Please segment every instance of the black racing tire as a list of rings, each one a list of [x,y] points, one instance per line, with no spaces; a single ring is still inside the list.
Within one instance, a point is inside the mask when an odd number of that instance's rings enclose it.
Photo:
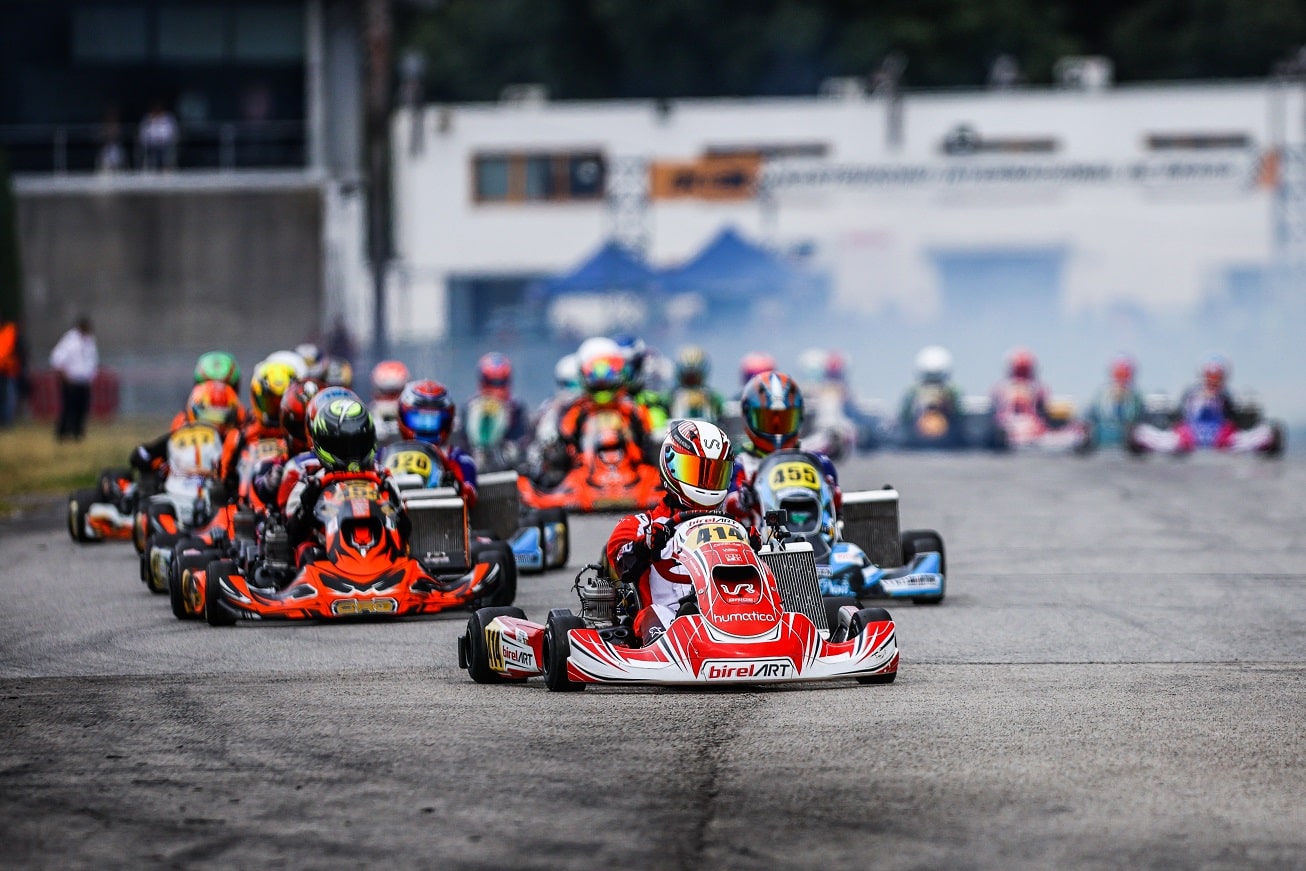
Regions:
[[[102,471],[97,480],[97,493],[99,500],[105,501],[116,502],[121,495],[118,482],[123,479],[133,479],[133,471],[128,468],[110,468]]]
[[[903,565],[908,565],[917,554],[934,551],[940,555],[940,572],[944,577],[945,586],[947,577],[946,554],[942,538],[936,531],[926,529],[904,530],[900,535],[903,560]],[[934,595],[913,597],[912,601],[917,604],[932,605],[941,603],[944,598],[944,591]]]
[[[212,553],[201,553],[175,557],[169,573],[168,584],[168,590],[170,603],[174,616],[182,620],[195,619],[198,615],[188,613],[184,606],[184,581],[186,572],[198,569],[205,569],[211,561]]]
[[[93,540],[86,533],[86,518],[88,510],[91,504],[97,501],[97,490],[88,488],[74,491],[69,497],[68,504],[68,530],[73,540],[80,543],[88,542]]]
[[[133,546],[139,556],[143,554],[147,545],[148,533],[148,516],[145,510],[139,507],[133,515],[132,536],[132,540]]]
[[[567,662],[570,651],[570,646],[568,633],[572,630],[585,628],[584,620],[565,609],[555,609],[550,611],[544,632],[543,643],[543,669],[546,686],[550,691],[559,692],[581,691],[585,689],[585,683],[571,681],[567,673]]]
[[[235,570],[235,563],[230,560],[217,560],[209,563],[206,573],[204,617],[207,623],[214,627],[235,625],[236,619],[221,603],[218,592],[220,579],[229,575]]]
[[[822,596],[827,620],[827,626],[833,640],[838,627],[839,612],[845,605],[860,609],[861,603],[855,597],[847,596]]]
[[[468,621],[464,641],[467,659],[467,669],[470,677],[475,683],[488,684],[510,681],[505,676],[492,669],[489,662],[489,650],[486,635],[486,629],[493,620],[501,616],[505,616],[526,619],[525,612],[518,607],[488,607],[473,612]]]
[[[849,638],[855,637],[863,631],[868,624],[892,619],[890,614],[885,608],[865,608],[858,611],[853,617],[849,627]],[[856,678],[858,684],[873,685],[892,684],[896,679],[897,671],[887,674],[865,676]]]
[[[156,549],[160,550],[173,551],[176,544],[183,536],[173,533],[159,533],[151,536],[146,552],[143,556],[143,579],[151,592],[160,595],[168,593],[168,580],[167,576],[160,578],[155,576],[152,561],[152,554]]]
[[[482,542],[473,545],[473,561],[478,562],[486,560],[498,565],[501,575],[498,586],[492,595],[480,601],[483,607],[502,607],[510,605],[515,599],[518,583],[518,573],[515,558],[508,542],[496,541]]]
[[[568,517],[565,510],[561,508],[541,509],[538,513],[538,522],[541,546],[543,550],[544,534],[544,526],[556,523],[562,524],[562,532],[558,545],[561,556],[559,567],[566,565],[570,557],[570,538]],[[550,567],[546,565],[545,571]]]

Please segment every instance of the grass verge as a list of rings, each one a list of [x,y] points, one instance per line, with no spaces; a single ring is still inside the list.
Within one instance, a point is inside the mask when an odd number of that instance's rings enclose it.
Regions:
[[[132,449],[145,440],[156,437],[167,429],[167,421],[150,418],[88,422],[86,438],[79,442],[57,442],[54,436],[52,423],[25,420],[8,429],[0,429],[0,517],[8,516],[20,510],[23,504],[37,497],[62,495],[74,489],[94,485],[100,471],[106,467],[125,467]]]

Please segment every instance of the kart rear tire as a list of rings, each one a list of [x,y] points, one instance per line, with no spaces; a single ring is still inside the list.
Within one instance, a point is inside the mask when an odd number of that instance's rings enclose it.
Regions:
[[[917,530],[905,530],[900,535],[903,560],[903,565],[908,565],[917,554],[929,552],[938,552],[940,560],[939,574],[943,575],[946,583],[946,554],[942,538],[935,530],[919,529]],[[944,591],[933,595],[912,597],[912,601],[917,604],[932,605],[941,603],[944,598]]]
[[[585,628],[584,620],[566,609],[553,609],[549,614],[543,637],[543,669],[546,686],[550,691],[559,692],[581,691],[585,689],[585,683],[571,681],[567,673],[567,661],[570,653],[569,632],[574,629]]]
[[[97,500],[97,492],[93,489],[78,489],[71,494],[68,501],[68,531],[75,542],[84,543],[93,540],[86,533],[86,517],[90,505]]]
[[[849,626],[849,638],[857,637],[869,624],[893,619],[890,614],[885,608],[865,608],[858,611],[853,617]],[[857,683],[865,685],[876,685],[891,684],[896,680],[897,672],[892,673],[857,677]]]
[[[168,593],[168,580],[167,576],[160,578],[156,577],[154,571],[152,557],[153,552],[157,549],[172,552],[177,542],[182,537],[174,533],[160,533],[151,536],[147,550],[143,557],[143,579],[151,593],[162,595]]]
[[[493,620],[501,616],[507,616],[526,620],[525,612],[516,607],[507,607],[489,607],[473,612],[468,621],[465,636],[465,646],[467,657],[467,668],[469,675],[474,682],[482,684],[500,683],[511,680],[490,667],[489,652],[486,636],[486,629]],[[515,682],[522,679],[511,679]]]
[[[502,607],[510,605],[515,599],[518,583],[518,574],[515,558],[509,543],[496,540],[487,542],[481,542],[473,545],[472,557],[474,562],[489,561],[499,566],[501,576],[497,589],[487,598],[479,600],[480,604],[473,607]]]
[[[184,606],[184,591],[183,584],[185,572],[189,570],[200,569],[205,569],[211,561],[211,554],[203,553],[175,557],[168,577],[168,590],[170,603],[174,616],[182,620],[195,619],[198,615],[188,613]]]
[[[236,618],[220,604],[219,585],[219,579],[227,576],[236,568],[233,560],[216,560],[208,564],[206,573],[204,618],[210,626],[230,626],[235,624]]]

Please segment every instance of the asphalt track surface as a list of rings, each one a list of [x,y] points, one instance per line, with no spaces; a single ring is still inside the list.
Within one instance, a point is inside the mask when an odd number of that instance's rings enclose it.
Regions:
[[[950,574],[947,601],[939,607],[895,606],[903,666],[895,685],[863,687],[850,682],[719,690],[603,688],[551,695],[539,680],[516,686],[478,686],[457,668],[455,647],[466,613],[396,623],[244,625],[224,630],[180,621],[138,581],[130,545],[77,546],[54,518],[0,526],[0,867],[573,868],[1306,868],[1306,535],[1306,460],[1216,456],[1138,461],[1102,453],[1092,458],[872,455],[844,464],[845,486],[899,486],[904,526],[937,528],[946,539]],[[570,571],[524,580],[518,602],[533,617],[573,603]],[[573,520],[574,564],[595,555],[614,518],[581,516]]]

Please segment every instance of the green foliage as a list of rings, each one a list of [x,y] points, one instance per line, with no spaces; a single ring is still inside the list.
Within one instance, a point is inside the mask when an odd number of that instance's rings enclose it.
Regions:
[[[0,318],[17,319],[21,317],[23,306],[23,293],[16,210],[7,155],[5,151],[0,150]]]
[[[441,102],[496,100],[505,84],[543,82],[555,99],[627,98],[812,94],[829,76],[870,76],[891,50],[904,53],[908,63],[903,83],[915,89],[983,85],[993,59],[1004,53],[1016,58],[1028,83],[1050,83],[1056,59],[1071,54],[1106,54],[1115,60],[1118,80],[1263,76],[1306,37],[1306,0],[1099,0],[1093,4],[1060,0],[772,0],[448,0],[433,7],[408,6],[398,27],[401,43],[422,50],[427,60],[426,97]]]

